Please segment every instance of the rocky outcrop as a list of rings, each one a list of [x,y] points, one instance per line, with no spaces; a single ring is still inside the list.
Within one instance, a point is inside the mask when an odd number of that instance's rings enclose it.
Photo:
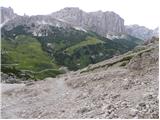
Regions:
[[[28,79],[25,75],[26,74],[21,74],[21,78],[16,76],[15,74],[11,73],[5,73],[1,72],[1,83],[14,84],[24,83],[28,85],[29,84],[35,80]]]
[[[18,80],[14,74],[6,74],[1,72],[1,82],[4,83],[8,83],[12,84],[15,83],[19,83],[21,81],[19,80]]]
[[[108,33],[116,34],[119,33],[124,33],[125,29],[124,24],[124,20],[117,14],[113,12],[104,12],[100,11],[94,12],[90,12],[88,13],[83,11],[78,8],[65,8],[59,11],[53,13],[49,15],[43,15],[29,16],[23,15],[25,16],[19,16],[14,13],[12,8],[1,8],[2,10],[2,24],[5,25],[3,24],[7,25],[7,29],[11,29],[16,26],[21,25],[26,25],[30,27],[30,26],[34,24],[37,25],[50,25],[60,27],[74,27],[75,29],[79,29],[85,31],[87,30],[95,32],[102,36],[106,37]]]
[[[10,8],[0,7],[1,11],[1,25],[2,25],[8,21],[16,17],[18,15],[14,13],[13,9],[9,7]]]
[[[1,7],[1,26],[7,25],[7,28],[10,29],[18,25],[26,25],[30,27],[34,24],[39,26],[50,25],[58,27],[73,27],[76,29],[86,31],[87,30],[95,32],[105,37],[108,37],[108,35],[116,35],[120,33],[126,33],[136,37],[144,40],[153,38],[151,37],[154,36],[158,36],[159,34],[159,29],[157,28],[154,30],[149,29],[143,26],[134,25],[128,26],[124,26],[124,20],[117,14],[113,12],[106,11],[106,12],[99,11],[93,12],[85,12],[79,9],[80,8],[69,7],[62,9],[49,15],[43,15],[29,16],[23,15],[25,16],[20,16],[14,13],[13,9],[9,7],[10,8],[7,8]]]
[[[17,26],[21,26],[20,25],[29,27],[31,28],[31,32],[37,32],[38,29],[39,31],[39,29],[44,27],[45,26],[53,26],[66,28],[67,27],[71,27],[71,25],[66,22],[62,20],[59,20],[50,16],[51,15],[44,15],[28,16],[26,15],[22,16],[15,14],[12,8],[8,7],[10,8],[1,7],[1,27],[5,28],[6,30],[10,30]]]
[[[126,33],[130,34],[131,35],[144,40],[148,40],[152,38],[153,36],[158,37],[159,35],[159,28],[154,29],[154,30],[146,28],[147,27],[136,25],[132,25],[124,27],[126,28]]]
[[[61,10],[53,13],[51,15],[52,17],[65,20],[66,21],[75,26],[80,26],[84,28],[85,29],[93,31],[101,35],[106,37],[106,34],[109,33],[124,33],[125,29],[124,24],[124,20],[117,14],[113,12],[104,12],[100,11],[94,12],[90,12],[88,13],[83,11],[78,8],[65,8]]]
[[[32,29],[37,29],[37,27],[44,26],[50,26],[48,25],[53,26],[66,28],[67,27],[71,27],[71,25],[67,23],[56,19],[49,16],[39,15],[35,16],[18,16],[7,22],[8,23],[4,25],[4,27],[6,30],[10,30],[17,26],[21,25],[24,26],[30,27]]]
[[[22,27],[26,28],[24,29],[26,34],[29,33],[30,33],[34,36],[47,36],[49,31],[51,31],[51,28],[49,27],[54,26],[59,28],[61,27],[65,28],[69,28],[73,27],[71,25],[67,23],[56,19],[49,16],[38,15],[36,16],[18,16],[14,18],[11,20],[7,21],[7,23],[3,25],[2,29],[6,30],[4,31],[9,31],[13,29],[14,28],[18,27]]]

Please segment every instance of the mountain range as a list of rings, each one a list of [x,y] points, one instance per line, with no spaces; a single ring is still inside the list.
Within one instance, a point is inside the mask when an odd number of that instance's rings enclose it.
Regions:
[[[154,36],[158,37],[159,35],[159,28],[158,27],[153,30],[151,29],[149,29],[143,26],[135,25],[132,25],[124,27],[126,28],[126,32],[131,35],[133,36],[137,36],[136,37],[141,39],[144,40],[148,40],[152,38]]]
[[[157,28],[153,30],[147,28],[143,26],[135,25],[124,25],[124,19],[122,18],[117,14],[113,12],[108,11],[104,12],[100,11],[92,12],[86,12],[76,7],[67,7],[56,12],[51,13],[51,14],[46,15],[26,16],[28,15],[20,16],[15,13],[14,12],[12,8],[7,8],[1,7],[1,25],[3,25],[7,22],[10,21],[15,27],[15,24],[24,24],[26,23],[31,24],[31,22],[35,22],[35,20],[37,24],[49,24],[55,26],[60,26],[62,27],[71,26],[77,29],[84,30],[90,30],[102,36],[106,37],[109,35],[107,34],[114,36],[112,35],[123,34],[125,33],[133,36],[143,40],[151,39],[153,35],[154,36],[158,36],[159,34],[159,29]],[[15,22],[18,21],[20,22]]]

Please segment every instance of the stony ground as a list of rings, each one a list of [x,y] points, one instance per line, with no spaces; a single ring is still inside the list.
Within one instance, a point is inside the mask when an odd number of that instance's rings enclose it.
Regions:
[[[56,78],[48,78],[44,80],[27,84],[1,84],[2,90],[2,101],[1,110],[2,118],[146,118],[150,119],[155,118],[159,119],[159,108],[158,91],[159,87],[158,76],[158,45],[151,45],[152,47],[154,49],[146,50],[136,55],[130,59],[124,62],[115,62],[115,60],[121,60],[122,56],[108,60],[78,71],[65,74],[61,75]],[[147,49],[152,48],[148,46]]]

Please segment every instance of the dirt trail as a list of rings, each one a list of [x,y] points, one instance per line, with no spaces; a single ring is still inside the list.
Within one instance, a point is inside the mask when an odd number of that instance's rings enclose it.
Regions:
[[[127,69],[121,68],[115,68],[104,71],[100,71],[92,72],[92,74],[72,74],[69,79],[67,76],[61,76],[58,78],[48,78],[45,80],[36,82],[32,85],[26,86],[20,84],[13,87],[9,89],[5,87],[11,85],[4,84],[1,89],[5,88],[2,92],[2,118],[53,118],[115,118],[158,118],[158,83],[158,71],[157,73],[158,68],[154,68],[150,69],[149,73],[141,75],[135,76],[139,73],[130,73]]]
[[[77,91],[70,88],[65,84],[64,78],[59,78],[61,79],[55,78],[48,78],[44,81],[40,81],[33,85],[27,86],[23,86],[20,84],[15,85],[3,84],[2,89],[2,118],[39,118],[47,116],[47,118],[52,117],[53,119],[53,117],[57,118],[61,116],[62,118],[64,111],[65,113],[68,109],[68,113],[70,111],[69,109],[74,105],[73,96],[75,96]],[[70,117],[68,116],[63,116],[66,117]],[[60,116],[58,115],[61,114]]]

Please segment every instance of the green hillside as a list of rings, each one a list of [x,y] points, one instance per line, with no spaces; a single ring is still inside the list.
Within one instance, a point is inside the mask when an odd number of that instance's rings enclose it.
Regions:
[[[91,45],[95,45],[100,43],[104,43],[104,42],[94,37],[86,37],[86,40],[82,41],[81,42],[76,44],[72,46],[67,48],[65,51],[70,54],[73,54],[75,50],[85,46]]]
[[[3,66],[8,65],[6,66],[15,64],[16,69],[21,70],[30,70],[36,72],[38,72],[47,69],[57,69],[58,67],[51,59],[46,52],[42,50],[41,45],[38,41],[38,40],[32,37],[24,35],[19,35],[14,38],[16,39],[3,39],[2,37],[2,64]]]
[[[16,69],[21,70],[30,70],[37,76],[42,76],[38,78],[43,78],[43,76],[47,77],[48,76],[54,76],[61,72],[57,72],[59,67],[64,66],[68,67],[71,70],[75,70],[86,67],[87,65],[96,63],[101,61],[126,52],[132,49],[141,42],[141,40],[128,35],[126,39],[118,39],[110,40],[106,38],[100,36],[93,32],[87,32],[76,30],[72,28],[62,28],[50,26],[41,30],[41,36],[35,36],[30,32],[30,28],[25,26],[18,26],[8,31],[3,28],[2,29],[2,65],[9,64],[16,64]],[[54,75],[51,75],[50,69],[54,69],[53,70]],[[48,70],[48,73],[45,71]]]

